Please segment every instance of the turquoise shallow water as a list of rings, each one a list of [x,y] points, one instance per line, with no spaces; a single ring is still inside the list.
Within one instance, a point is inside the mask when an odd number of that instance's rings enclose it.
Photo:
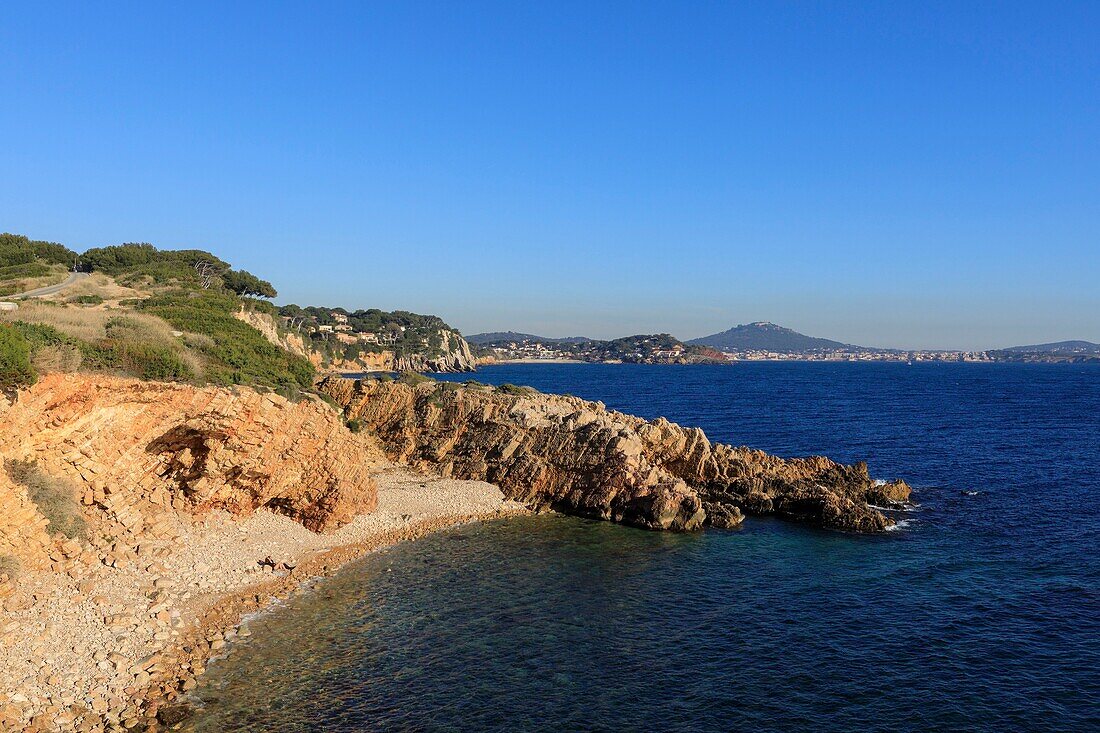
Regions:
[[[713,439],[753,445],[785,455],[825,453],[842,460],[868,459],[874,476],[904,476],[917,486],[918,510],[901,514],[905,528],[881,537],[858,537],[819,531],[768,519],[751,519],[739,530],[671,536],[553,515],[459,527],[364,559],[253,625],[254,635],[226,661],[213,665],[198,698],[206,705],[188,727],[194,731],[831,730],[1096,730],[1100,724],[1100,577],[1096,557],[1100,527],[1100,368],[1026,365],[760,364],[739,367],[515,366],[482,370],[479,381],[520,383],[604,400],[612,407],[702,426]]]

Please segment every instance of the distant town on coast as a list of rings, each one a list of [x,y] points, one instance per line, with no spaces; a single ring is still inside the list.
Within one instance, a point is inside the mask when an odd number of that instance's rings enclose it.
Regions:
[[[583,337],[550,338],[529,334],[510,332],[481,333],[466,337],[483,355],[497,361],[575,361],[597,363],[641,363],[664,364],[713,363],[755,361],[1025,362],[1100,362],[1100,344],[1084,341],[1067,341],[980,351],[874,348],[808,336],[769,322],[756,322],[737,326],[723,332],[683,342],[668,334],[639,335],[611,340],[600,340]]]

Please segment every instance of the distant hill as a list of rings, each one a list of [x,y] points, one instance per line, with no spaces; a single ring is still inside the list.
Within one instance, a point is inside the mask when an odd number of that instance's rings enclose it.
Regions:
[[[555,338],[508,331],[510,332],[495,332],[481,333],[466,337],[467,342],[477,345],[484,345],[501,342],[524,342],[550,344],[572,344],[585,343],[593,340],[586,337],[571,337]]]
[[[1079,340],[1064,341],[1033,345],[1018,346],[1002,349],[1006,352],[1021,353],[1092,354],[1100,354],[1100,344]]]
[[[687,341],[686,344],[707,346],[724,351],[757,350],[780,352],[803,352],[813,350],[856,350],[862,347],[822,338],[811,337],[769,322],[757,322],[740,325],[723,332]]]

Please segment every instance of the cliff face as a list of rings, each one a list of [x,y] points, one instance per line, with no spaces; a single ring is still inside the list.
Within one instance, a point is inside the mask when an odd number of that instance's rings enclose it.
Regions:
[[[412,386],[398,382],[328,378],[320,386],[365,427],[376,434],[390,458],[459,478],[486,480],[498,484],[509,498],[570,513],[655,529],[692,530],[705,525],[734,526],[747,514],[770,514],[823,527],[858,532],[878,532],[894,523],[867,503],[906,500],[910,489],[901,481],[880,485],[870,479],[866,464],[842,465],[823,457],[783,459],[753,449],[711,443],[701,430],[681,427],[661,418],[650,423],[574,397],[506,392],[486,387],[433,383]]]
[[[350,433],[337,413],[318,400],[292,403],[279,396],[242,389],[207,388],[76,374],[50,374],[11,402],[0,400],[0,460],[34,460],[43,474],[72,482],[86,517],[96,522],[92,544],[100,535],[113,537],[125,544],[126,538],[156,533],[157,521],[168,512],[200,513],[213,507],[244,515],[264,506],[318,532],[348,522],[357,514],[374,510],[377,489],[367,471],[384,458],[369,437]],[[42,565],[50,540],[45,518],[25,490],[0,469],[0,554],[14,555],[31,567]]]
[[[316,366],[320,366],[320,355],[310,349],[307,341],[300,334],[280,331],[273,316],[268,314],[243,308],[235,313],[236,318],[258,330],[269,342],[286,350],[293,354],[310,359]]]
[[[441,329],[438,333],[441,340],[440,353],[433,355],[424,354],[402,355],[394,358],[392,371],[425,371],[446,373],[476,371],[477,359],[465,339],[456,332]]]
[[[338,372],[405,371],[445,373],[475,371],[478,360],[463,337],[454,331],[438,330],[441,345],[436,353],[425,347],[424,353],[396,355],[393,350],[384,350],[379,353],[361,352],[357,357],[349,359],[343,356],[327,357],[321,352],[312,348],[310,342],[299,334],[280,331],[274,318],[267,314],[254,311],[240,310],[236,317],[260,331],[268,341],[295,354],[308,358],[318,369]]]

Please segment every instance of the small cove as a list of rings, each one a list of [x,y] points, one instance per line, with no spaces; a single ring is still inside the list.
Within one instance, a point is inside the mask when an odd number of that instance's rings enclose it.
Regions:
[[[1100,403],[1097,369],[1051,366],[769,364],[727,368],[515,365],[483,370],[478,380],[519,383],[604,400],[611,407],[702,426],[712,439],[747,443],[787,455],[823,452],[845,461],[868,457],[874,476],[904,476],[916,484],[918,503],[902,529],[881,537],[856,537],[752,518],[741,529],[685,535],[661,534],[555,515],[517,518],[458,527],[363,558],[284,607],[252,622],[253,636],[226,660],[212,666],[198,695],[206,706],[185,728],[194,731],[304,731],[711,730],[966,729],[1090,730],[1096,721],[1098,678],[1097,568],[1091,554],[1098,537],[1097,509],[1085,498],[1100,487],[1095,461]]]

